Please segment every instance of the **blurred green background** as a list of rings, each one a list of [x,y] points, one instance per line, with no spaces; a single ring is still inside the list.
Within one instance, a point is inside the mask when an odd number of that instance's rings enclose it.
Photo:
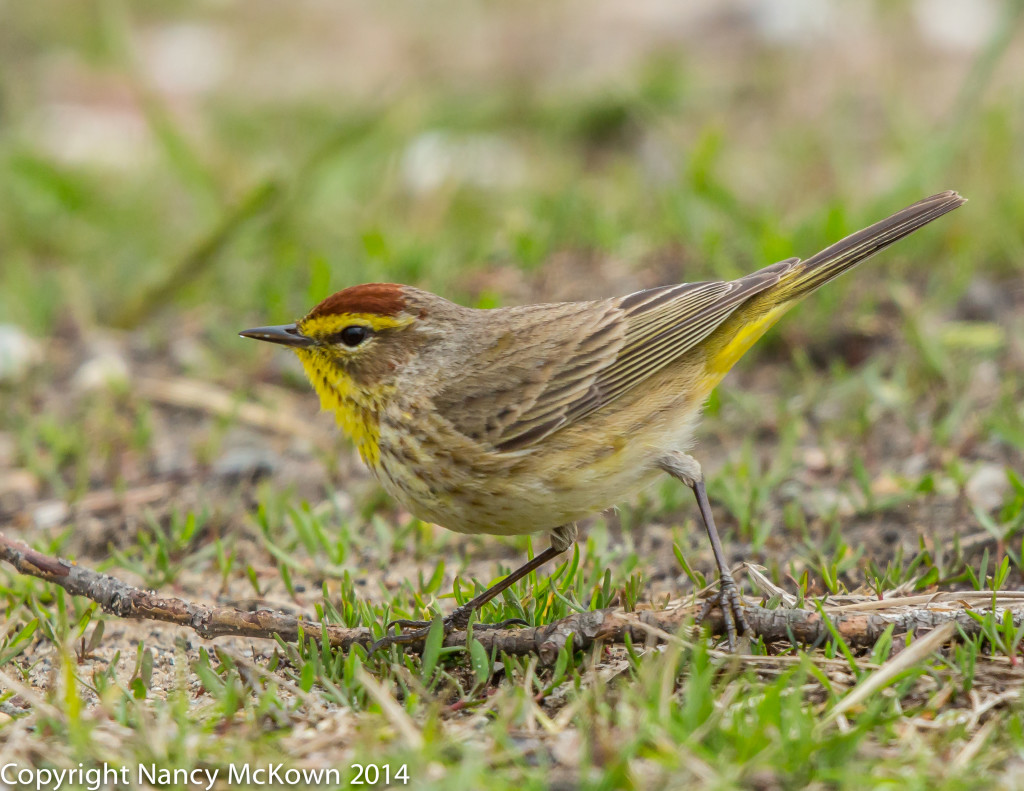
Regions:
[[[802,312],[807,324],[847,321],[846,290],[875,300],[903,280],[939,311],[956,302],[973,277],[1019,278],[1024,247],[1024,57],[1016,3],[978,2],[735,2],[536,2],[497,4],[6,2],[0,10],[0,317],[43,337],[63,327],[132,329],[157,346],[186,321],[224,360],[259,353],[232,333],[248,323],[293,319],[331,290],[367,280],[407,281],[477,305],[607,295],[657,283],[735,276],[792,254],[807,255],[840,235],[939,189],[956,188],[972,200],[968,208],[902,247],[871,273],[844,280]]]

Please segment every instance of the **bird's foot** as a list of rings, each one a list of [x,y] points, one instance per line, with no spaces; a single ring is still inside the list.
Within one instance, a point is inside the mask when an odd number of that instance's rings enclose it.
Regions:
[[[385,635],[373,643],[369,650],[371,654],[382,648],[387,648],[393,645],[410,645],[426,639],[432,626],[433,621],[420,621],[404,619],[397,619],[388,622],[385,627]],[[455,631],[467,630],[474,608],[467,604],[459,607],[442,621],[443,632],[445,636]],[[514,625],[529,626],[528,622],[520,618],[513,618],[493,624],[474,624],[474,631],[480,631],[507,628]],[[399,635],[393,631],[395,627],[401,627],[403,631]]]
[[[731,652],[736,651],[737,632],[744,634],[752,634],[752,630],[745,617],[743,602],[740,592],[739,587],[730,573],[725,572],[721,575],[719,592],[706,600],[697,619],[698,627],[716,606],[721,609],[725,623],[728,646]]]

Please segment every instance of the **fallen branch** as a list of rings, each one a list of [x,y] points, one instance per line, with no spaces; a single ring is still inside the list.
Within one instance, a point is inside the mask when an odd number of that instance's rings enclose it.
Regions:
[[[269,610],[246,611],[231,607],[210,606],[174,597],[163,597],[61,559],[45,555],[0,533],[0,556],[19,572],[57,584],[72,594],[84,596],[100,604],[105,611],[121,618],[162,621],[190,628],[205,639],[227,636],[270,639],[277,635],[289,642],[297,641],[300,630],[318,642],[324,632],[331,646],[347,650],[358,643],[366,647],[374,640],[369,629],[323,625]],[[543,627],[515,629],[475,629],[474,636],[485,648],[514,655],[535,654],[545,663],[553,662],[571,636],[576,649],[586,649],[598,642],[623,643],[628,638],[637,644],[663,641],[693,619],[698,609],[696,605],[628,613],[612,608],[573,614]],[[892,623],[896,635],[928,631],[952,622],[967,636],[979,635],[981,627],[970,611],[983,611],[994,602],[991,590],[962,594],[939,594],[884,601],[865,599],[859,611],[854,604],[825,608],[836,632],[852,648],[871,648]],[[819,611],[794,608],[769,609],[748,605],[743,612],[755,634],[767,641],[817,646],[831,640],[831,631]],[[1008,611],[1017,627],[1024,624],[1024,597],[1012,591],[994,595],[999,619]],[[704,623],[717,636],[725,633],[725,623],[717,610]],[[445,638],[445,647],[466,646],[466,632],[453,632]],[[999,607],[1002,596],[1009,606]],[[410,646],[408,650],[417,651],[423,646]]]
[[[276,633],[287,641],[297,641],[300,628],[318,640],[321,634],[321,625],[268,610],[246,611],[231,607],[210,606],[174,597],[163,597],[128,584],[110,575],[101,574],[68,561],[43,554],[0,533],[0,558],[8,562],[20,573],[36,577],[58,585],[74,595],[84,596],[98,603],[105,611],[121,618],[169,622],[190,628],[202,637],[209,639],[224,636],[239,636],[255,638],[272,638]],[[367,643],[372,639],[368,629],[350,629],[329,625],[326,629],[332,646],[348,649],[357,642]]]

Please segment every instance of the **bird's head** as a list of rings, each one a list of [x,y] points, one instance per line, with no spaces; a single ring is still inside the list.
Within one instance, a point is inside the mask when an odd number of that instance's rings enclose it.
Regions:
[[[426,339],[425,334],[414,331],[425,319],[427,312],[423,299],[425,293],[402,285],[374,283],[350,287],[334,294],[317,305],[303,318],[292,324],[254,328],[240,332],[242,336],[288,346],[296,353],[325,410],[333,412],[344,430],[351,436],[368,462],[377,456],[377,416],[394,392],[396,379]]]

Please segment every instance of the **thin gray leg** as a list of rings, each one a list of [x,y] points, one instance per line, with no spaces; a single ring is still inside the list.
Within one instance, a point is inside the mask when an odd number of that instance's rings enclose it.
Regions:
[[[660,463],[661,468],[693,490],[705,528],[711,543],[720,578],[719,594],[707,600],[698,617],[698,623],[702,622],[714,606],[720,606],[725,621],[728,643],[731,650],[735,649],[738,626],[740,632],[751,633],[743,612],[743,604],[738,586],[730,572],[716,527],[707,494],[701,468],[696,460],[682,452],[674,452],[663,458]]]
[[[744,616],[742,600],[738,586],[730,572],[713,518],[703,479],[695,482],[692,486],[705,527],[712,546],[720,577],[720,588],[718,596],[707,600],[698,618],[698,623],[703,621],[712,608],[717,604],[722,611],[726,626],[728,643],[731,651],[735,649],[738,626],[740,632],[749,634],[751,630]]]
[[[557,528],[551,535],[551,546],[543,552],[516,569],[509,575],[474,598],[457,608],[444,619],[444,628],[446,633],[458,629],[464,629],[468,626],[472,612],[482,607],[498,595],[542,565],[559,556],[575,542],[577,531],[575,523]],[[371,653],[379,648],[394,644],[409,644],[425,638],[429,631],[431,622],[400,619],[390,622],[387,626],[388,633],[371,647]],[[501,628],[513,625],[529,625],[521,619],[515,618],[496,624],[490,624],[485,628]],[[399,635],[390,634],[390,629],[394,626],[401,626],[414,631],[406,631]]]

